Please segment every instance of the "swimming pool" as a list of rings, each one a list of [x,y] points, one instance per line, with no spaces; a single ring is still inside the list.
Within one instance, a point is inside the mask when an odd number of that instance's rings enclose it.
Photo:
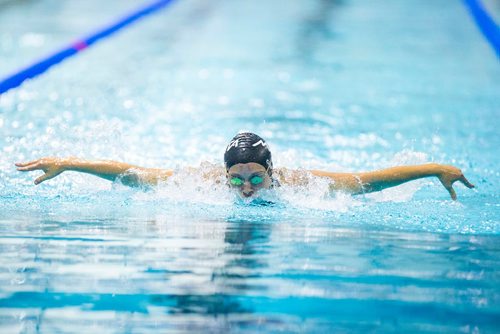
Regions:
[[[500,325],[500,234],[498,101],[500,96],[500,67],[496,55],[479,32],[462,1],[372,1],[368,7],[364,1],[255,1],[249,2],[185,0],[142,21],[0,97],[0,332],[145,332],[157,329],[175,332],[370,332],[496,332]],[[270,143],[276,166],[346,171],[367,170],[400,164],[432,161],[457,164],[477,187],[472,191],[457,185],[458,202],[451,202],[445,190],[434,180],[417,181],[373,195],[353,197],[341,194],[325,199],[324,184],[306,188],[278,190],[276,206],[259,207],[235,204],[232,195],[186,170],[186,166],[221,164],[223,151],[229,139],[240,130],[254,130]],[[3,2],[0,8],[0,77],[137,6],[137,1],[42,1],[32,2]],[[179,185],[173,182],[148,193],[85,175],[66,173],[35,188],[32,175],[15,172],[14,162],[49,155],[113,159],[151,167],[177,168]]]

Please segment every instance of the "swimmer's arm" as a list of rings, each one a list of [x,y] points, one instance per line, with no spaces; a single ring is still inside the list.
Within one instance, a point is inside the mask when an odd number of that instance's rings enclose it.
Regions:
[[[376,171],[356,173],[333,173],[315,170],[311,171],[313,175],[330,178],[334,181],[331,185],[331,190],[339,190],[357,194],[373,192],[396,186],[412,180],[429,177],[437,177],[445,188],[447,189],[452,199],[456,200],[456,194],[453,188],[453,183],[459,181],[469,188],[475,187],[466,179],[461,170],[453,166],[431,163],[422,165],[394,167]]]
[[[63,158],[47,157],[24,163],[16,163],[17,170],[25,172],[27,171],[42,170],[44,174],[35,179],[34,183],[38,184],[55,177],[65,171],[76,171],[91,174],[114,182],[118,177],[123,184],[132,187],[148,185],[155,185],[159,182],[165,180],[174,173],[170,170],[147,168],[141,167],[122,162],[103,160],[86,160],[73,157]]]

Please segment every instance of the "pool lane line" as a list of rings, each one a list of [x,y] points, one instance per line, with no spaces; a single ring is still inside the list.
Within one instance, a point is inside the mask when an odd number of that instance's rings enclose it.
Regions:
[[[484,8],[480,0],[464,0],[464,1],[480,30],[495,50],[497,57],[500,57],[500,28]]]
[[[109,36],[123,28],[146,16],[166,7],[175,0],[157,0],[135,10],[129,14],[91,34],[86,37],[78,39],[67,46],[57,51],[10,75],[0,81],[0,95],[9,90],[20,86],[25,80],[36,77],[44,72],[54,65],[59,63],[65,59],[83,51],[99,40]]]

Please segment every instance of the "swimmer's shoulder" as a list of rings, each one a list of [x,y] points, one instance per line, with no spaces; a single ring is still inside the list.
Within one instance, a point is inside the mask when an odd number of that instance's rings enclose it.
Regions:
[[[217,180],[221,180],[225,177],[226,173],[225,167],[221,165],[208,162],[202,162],[198,168],[192,168],[197,170],[197,172],[201,173],[202,177],[206,179]]]
[[[307,170],[303,169],[292,169],[281,167],[279,168],[275,168],[273,172],[273,176],[280,184],[285,185],[290,185],[301,186],[309,184],[309,182],[312,176],[311,172]]]

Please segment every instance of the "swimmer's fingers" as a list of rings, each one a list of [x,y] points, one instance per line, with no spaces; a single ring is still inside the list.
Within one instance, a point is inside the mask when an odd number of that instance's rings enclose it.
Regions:
[[[16,163],[15,166],[16,166],[18,171],[29,171],[39,169],[41,169],[41,159],[37,159],[29,162],[21,163]]]
[[[442,184],[447,190],[453,200],[457,200],[457,196],[453,188],[453,184],[458,181],[465,185],[466,187],[471,188],[476,187],[466,179],[461,170],[453,166],[443,165],[439,165],[440,170],[437,176]]]
[[[451,185],[448,187],[445,186],[445,187],[448,191],[452,199],[452,200],[456,201],[457,200],[457,196],[455,191]]]
[[[470,189],[476,187],[466,179],[464,175],[463,175],[457,180],[459,181],[467,187],[470,188]]]
[[[457,199],[457,196],[455,191],[452,186],[453,183],[459,181],[467,187],[470,188],[474,188],[475,186],[467,180],[463,174],[459,177],[460,178],[454,180],[451,182],[442,182],[445,187],[448,191],[452,199],[455,200]]]
[[[38,159],[36,160],[35,160],[27,162],[22,163],[22,162],[15,163],[15,166],[20,167],[26,167],[30,165],[32,165],[38,162],[40,160]]]
[[[44,174],[39,177],[35,179],[34,183],[38,184],[55,177],[63,172],[64,168],[61,166],[60,159],[56,158],[52,158],[48,157],[49,158],[43,158],[24,163],[16,163],[17,169],[19,171],[25,172],[30,171],[39,170],[43,170]]]
[[[452,186],[452,182],[447,178],[439,178],[440,181],[445,188],[449,193],[452,199],[455,200],[457,199],[457,196],[455,191]]]
[[[61,159],[57,158],[47,157],[43,158],[24,163],[16,163],[17,169],[19,171],[25,171],[42,170],[46,172],[53,169],[57,170],[57,169],[61,168]]]
[[[37,185],[45,181],[53,178],[61,173],[62,172],[56,172],[50,171],[48,172],[47,172],[41,176],[35,179],[34,184]]]
[[[19,171],[31,171],[41,169],[43,168],[37,164],[28,165],[22,166],[20,166],[16,164],[18,172]]]
[[[456,201],[457,197],[455,190],[453,188],[453,183],[459,181],[467,187],[470,188],[474,188],[475,186],[467,180],[463,174],[461,175],[457,179],[451,180],[447,178],[440,179],[441,182],[446,189],[449,193],[452,199]]]

